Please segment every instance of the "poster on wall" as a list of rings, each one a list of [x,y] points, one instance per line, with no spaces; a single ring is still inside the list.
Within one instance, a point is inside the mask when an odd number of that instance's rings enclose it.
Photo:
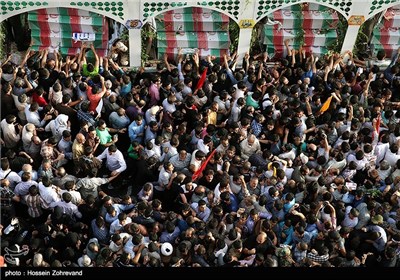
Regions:
[[[255,24],[255,21],[252,19],[242,19],[241,21],[240,19],[239,26],[242,29],[250,28],[253,28]]]
[[[134,20],[127,20],[126,24],[125,24],[128,29],[139,29],[141,28],[143,24],[141,20],[137,19],[132,19]]]

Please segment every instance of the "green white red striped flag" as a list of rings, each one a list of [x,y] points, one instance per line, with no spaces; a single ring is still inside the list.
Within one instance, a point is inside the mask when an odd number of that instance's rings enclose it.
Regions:
[[[282,9],[274,12],[269,17],[272,22],[279,22],[282,24],[268,25],[264,25],[264,44],[267,45],[267,52],[276,58],[280,58],[284,53],[285,48],[284,41],[287,39],[294,39],[289,42],[289,46],[299,50],[301,42],[308,53],[312,51],[317,54],[323,54],[327,52],[330,45],[336,43],[337,37],[337,33],[335,29],[339,21],[337,12],[320,5],[303,3],[304,4],[294,5],[288,8]]]
[[[190,7],[192,8],[181,8],[168,11],[156,17],[157,40],[158,56],[161,57],[167,52],[169,58],[174,59],[178,53],[178,48],[182,48],[184,53],[194,53],[198,48],[200,57],[206,57],[208,54],[216,56],[218,59],[222,55],[227,54],[230,46],[229,27],[229,16],[206,8]]]
[[[336,30],[326,30],[326,31],[315,29],[304,29],[304,44],[307,46],[328,46],[332,44],[336,41],[337,35]],[[264,44],[273,44],[276,42],[281,42],[283,43],[285,39],[289,39],[294,38],[299,30],[295,29],[283,29],[264,28]],[[293,46],[294,46],[297,50],[299,46],[299,42],[294,42]]]
[[[390,28],[383,28],[375,30],[374,29],[373,35],[371,41],[372,44],[391,45],[397,45],[396,49],[397,49],[400,42],[400,27],[392,27]]]
[[[387,9],[383,17],[382,22],[385,28],[399,27],[400,25],[400,5]]]
[[[305,29],[334,29],[337,27],[339,20],[337,12],[331,9],[327,9],[322,11],[316,10],[293,11],[291,10],[283,9],[274,12],[272,16],[272,21],[278,21],[282,23],[282,28],[298,28],[302,27]]]
[[[209,55],[217,57],[215,58],[220,58],[224,56],[224,54],[229,54],[229,53],[228,49],[199,49],[199,56],[202,57],[206,57]],[[168,59],[174,60],[177,57],[179,49],[177,48],[158,48],[158,57],[162,57],[165,53],[168,55]],[[185,53],[191,53],[191,54],[195,53],[196,49],[184,48],[183,51]]]
[[[387,58],[389,59],[393,57],[398,49],[400,43],[400,39],[398,44],[388,44],[374,43],[370,44],[373,46],[374,54],[375,54],[380,50],[384,50]]]
[[[85,33],[94,34],[95,40],[93,43],[99,55],[105,56],[108,45],[108,26],[106,18],[98,14],[82,10],[69,8],[52,8],[48,9],[41,9],[28,12],[28,20],[31,30],[31,34],[33,42],[32,48],[36,50],[49,48],[51,50],[58,49],[64,54],[73,55],[77,53],[81,45],[81,41],[76,41],[72,38],[74,33]]]
[[[400,44],[400,4],[391,8],[387,9],[382,19],[382,21],[375,26],[372,34],[371,43],[374,49],[375,53],[380,50],[384,50],[387,58],[393,57],[398,48]]]
[[[223,31],[227,31],[229,27],[229,17],[224,14],[212,11],[208,12],[197,13],[198,11],[195,10],[196,13],[178,13],[176,11],[163,14],[156,17],[157,27],[158,31],[172,32],[181,31],[216,31],[214,30]]]
[[[277,58],[281,58],[286,54],[285,51],[285,46],[280,45],[276,46],[272,45],[267,45],[266,50],[266,51],[269,55],[275,59]],[[304,48],[308,54],[311,50],[314,54],[324,54],[328,53],[329,49],[325,47],[319,46],[305,46]],[[296,46],[295,44],[294,48],[296,49],[300,46]]]
[[[193,32],[187,31],[185,32],[157,32],[158,47],[164,48],[168,47],[169,48],[196,48],[205,49],[209,48],[220,49],[225,49],[229,48],[230,42],[228,32]]]

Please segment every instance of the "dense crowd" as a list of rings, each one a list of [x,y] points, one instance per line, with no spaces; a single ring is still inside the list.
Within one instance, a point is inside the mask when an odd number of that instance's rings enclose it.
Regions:
[[[317,56],[302,49],[293,50],[286,41],[286,57],[274,60],[266,54],[246,54],[239,68],[237,53],[219,58],[179,53],[175,62],[165,56],[154,72],[136,71],[121,67],[110,57],[99,57],[93,45],[83,44],[76,57],[63,56],[56,52],[27,50],[23,56],[12,55],[0,66],[1,86],[1,252],[0,265],[28,267],[258,267],[348,267],[367,266],[398,267],[400,250],[400,110],[399,52],[389,61],[382,51],[368,61],[356,59],[351,52]],[[91,51],[93,60],[86,57]]]

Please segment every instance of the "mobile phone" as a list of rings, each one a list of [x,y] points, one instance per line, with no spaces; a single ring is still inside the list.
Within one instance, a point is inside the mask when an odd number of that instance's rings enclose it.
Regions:
[[[363,69],[364,68],[360,67],[357,69],[357,73],[362,74],[363,73]]]

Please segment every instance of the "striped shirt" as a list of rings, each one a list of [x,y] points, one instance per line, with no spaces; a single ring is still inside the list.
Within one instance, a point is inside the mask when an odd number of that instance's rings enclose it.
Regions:
[[[24,198],[28,207],[28,213],[31,217],[35,218],[40,217],[43,213],[42,207],[45,208],[45,203],[41,196],[39,195],[37,195],[33,196],[29,194],[24,197]]]
[[[96,221],[96,219],[93,219],[91,223],[91,227],[93,234],[93,236],[97,238],[99,241],[99,243],[105,244],[109,242],[109,231],[105,225],[102,227],[101,228],[97,226]]]

